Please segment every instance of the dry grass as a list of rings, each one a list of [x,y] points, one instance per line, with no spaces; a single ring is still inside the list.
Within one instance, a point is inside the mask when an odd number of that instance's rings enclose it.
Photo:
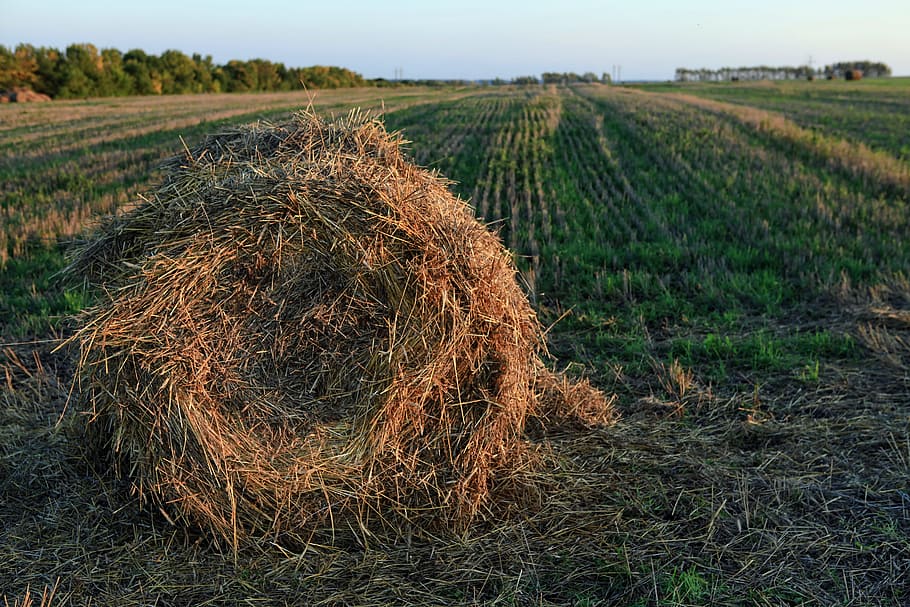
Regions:
[[[694,378],[685,395],[701,394],[681,416],[675,413],[675,396],[659,407],[646,407],[627,399],[622,420],[611,428],[552,433],[545,439],[547,475],[552,488],[542,506],[509,520],[480,522],[466,537],[395,535],[363,544],[343,532],[334,546],[312,543],[304,549],[277,548],[267,553],[241,546],[236,559],[203,528],[174,526],[155,508],[142,509],[129,487],[85,457],[79,417],[72,409],[62,415],[71,371],[65,356],[23,347],[3,354],[0,420],[0,596],[22,603],[28,588],[56,588],[55,605],[110,604],[287,604],[694,605],[899,605],[907,601],[906,577],[910,574],[910,501],[906,491],[910,460],[906,406],[907,377],[864,366],[822,370],[827,380],[809,393],[800,383],[783,383],[720,398],[700,390]],[[643,389],[620,380],[618,389],[640,395]],[[680,376],[668,367],[669,379]]]
[[[380,123],[356,114],[328,123],[308,113],[282,125],[257,124],[214,136],[169,162],[163,184],[135,209],[106,223],[77,256],[72,269],[104,292],[98,305],[86,312],[72,341],[80,346],[79,389],[101,452],[112,451],[119,471],[134,480],[136,491],[182,518],[207,525],[235,547],[247,537],[301,545],[328,541],[346,528],[363,537],[385,528],[406,534],[462,530],[475,519],[507,516],[540,504],[540,489],[530,474],[540,467],[540,454],[522,437],[528,417],[593,425],[613,422],[612,404],[585,382],[574,384],[553,375],[542,366],[543,334],[502,245],[446,187],[446,181],[409,163]]]
[[[15,599],[10,603],[9,598],[4,595],[4,607],[34,607],[36,598],[32,593],[30,588],[27,586],[25,592],[21,599]],[[38,607],[50,607],[55,604],[54,599],[59,580],[51,587],[44,587],[37,604]]]

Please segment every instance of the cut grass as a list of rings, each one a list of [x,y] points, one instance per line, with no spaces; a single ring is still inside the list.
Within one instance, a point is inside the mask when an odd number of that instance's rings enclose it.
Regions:
[[[906,389],[899,380],[869,381],[858,367],[842,367],[850,387],[827,384],[810,391],[759,395],[750,391],[719,399],[692,385],[685,417],[676,416],[671,401],[628,402],[625,419],[613,429],[550,436],[554,456],[549,474],[557,484],[540,510],[524,518],[480,528],[465,537],[403,538],[389,544],[318,546],[268,557],[241,550],[236,561],[201,530],[175,528],[156,510],[139,511],[136,498],[101,471],[92,469],[78,444],[78,420],[67,414],[57,423],[66,401],[66,360],[41,349],[35,359],[22,347],[3,356],[3,371],[12,381],[2,391],[4,405],[0,419],[2,480],[0,588],[14,600],[30,588],[57,586],[58,604],[87,602],[138,604],[151,601],[229,604],[255,598],[269,602],[387,604],[483,603],[488,604],[698,604],[741,605],[743,600],[827,604],[844,602],[900,604],[909,598],[901,581],[910,571],[910,529],[902,487],[910,469],[906,410],[886,404]]]

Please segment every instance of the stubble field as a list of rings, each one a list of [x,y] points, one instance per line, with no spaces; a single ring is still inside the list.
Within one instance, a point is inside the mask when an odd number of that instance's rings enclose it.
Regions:
[[[910,602],[910,134],[910,81],[760,84],[623,88],[607,86],[364,90],[295,94],[136,98],[0,107],[0,594],[12,605],[54,590],[51,605],[230,604],[768,605],[900,605]],[[386,128],[403,131],[415,162],[441,170],[513,252],[529,296],[548,333],[552,366],[585,377],[616,398],[623,417],[613,428],[553,433],[540,439],[553,454],[549,495],[522,517],[482,525],[463,536],[385,538],[377,542],[234,554],[201,533],[170,526],[166,512],[139,510],[135,496],[83,452],[72,383],[72,353],[53,349],[70,330],[67,318],[90,303],[91,295],[59,275],[66,249],[97,216],[127,206],[155,181],[157,163],[221,127],[262,118],[278,119],[309,104],[322,114],[359,106],[385,111]]]

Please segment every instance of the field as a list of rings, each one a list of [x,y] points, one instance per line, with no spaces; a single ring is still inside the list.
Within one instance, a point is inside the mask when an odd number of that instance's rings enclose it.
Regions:
[[[0,595],[13,605],[54,590],[53,605],[227,604],[766,605],[903,605],[910,601],[910,80],[769,84],[359,90],[318,93],[111,99],[0,107],[0,522]],[[309,546],[305,552],[232,553],[203,535],[171,526],[165,512],[138,510],[136,498],[82,452],[77,411],[68,406],[73,354],[53,349],[70,330],[66,318],[90,303],[90,294],[59,276],[67,247],[98,215],[130,204],[156,179],[156,164],[215,129],[260,118],[277,119],[309,104],[327,114],[358,106],[384,110],[387,128],[403,131],[417,163],[438,169],[512,250],[531,300],[548,331],[551,364],[616,395],[623,418],[611,429],[557,432],[539,440],[552,452],[552,491],[524,515],[459,536],[388,538],[370,545]]]

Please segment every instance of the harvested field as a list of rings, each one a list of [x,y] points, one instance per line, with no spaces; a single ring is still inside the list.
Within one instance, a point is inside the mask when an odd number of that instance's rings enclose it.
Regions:
[[[545,364],[614,396],[619,418],[611,427],[542,426],[529,414],[519,443],[544,463],[502,476],[537,483],[540,499],[501,518],[481,514],[455,534],[427,523],[404,533],[362,533],[354,517],[304,548],[285,542],[241,542],[189,515],[189,527],[168,508],[131,491],[130,475],[119,477],[86,453],[74,379],[77,352],[53,349],[73,331],[64,319],[98,301],[93,292],[57,279],[68,245],[56,239],[81,232],[84,220],[37,220],[60,208],[101,209],[125,206],[161,179],[149,168],[180,146],[179,133],[190,151],[204,149],[203,135],[224,125],[202,125],[124,139],[114,147],[147,165],[110,160],[104,139],[92,150],[77,150],[63,114],[29,123],[28,135],[50,146],[20,167],[10,141],[27,133],[0,130],[5,214],[4,234],[7,256],[2,272],[0,386],[0,594],[11,603],[54,589],[53,604],[265,604],[726,605],[902,605],[910,601],[910,305],[906,159],[898,137],[877,138],[901,119],[906,80],[883,86],[873,81],[792,83],[785,91],[695,86],[633,90],[605,86],[502,88],[420,92],[403,105],[386,104],[385,127],[412,140],[405,152],[456,181],[447,188],[465,198],[510,250],[550,353]],[[134,120],[137,107],[100,101],[93,120]],[[28,121],[29,108],[0,107],[3,126]],[[289,110],[274,109],[267,117],[283,124]],[[74,166],[83,168],[78,180],[62,182]]]

